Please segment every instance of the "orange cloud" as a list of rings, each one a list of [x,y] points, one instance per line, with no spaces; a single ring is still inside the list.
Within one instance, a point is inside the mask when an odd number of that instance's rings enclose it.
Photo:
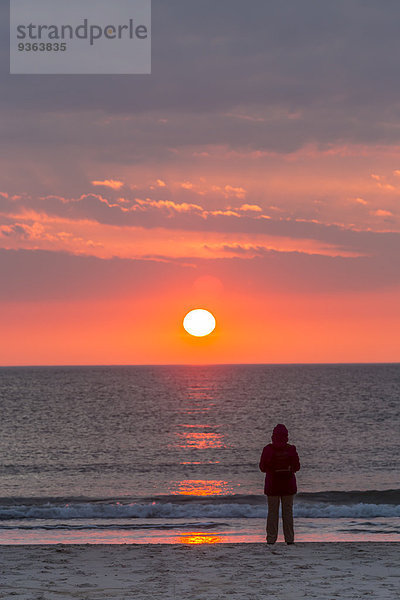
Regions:
[[[120,181],[116,180],[109,179],[111,180],[102,180],[104,181],[97,180],[91,181],[92,185],[97,186],[101,186],[110,188],[116,190],[120,189],[124,184]]]
[[[371,174],[371,178],[375,180],[376,181],[379,188],[384,190],[391,191],[395,190],[396,188],[392,184],[384,183],[385,177],[375,174]]]
[[[371,215],[378,216],[386,217],[387,216],[393,216],[393,213],[387,210],[379,209],[375,210],[370,212]]]
[[[239,210],[244,211],[262,212],[262,208],[260,206],[253,204],[244,204],[240,206]]]
[[[0,236],[6,237],[10,238],[11,237],[19,238],[25,240],[38,240],[43,237],[45,230],[44,226],[37,222],[32,225],[30,225],[23,223],[15,223],[11,225],[4,225],[0,227]]]
[[[172,201],[160,200],[154,200],[147,198],[143,200],[136,198],[135,200],[138,205],[146,210],[146,207],[159,208],[166,208],[173,211],[180,213],[188,212],[193,211],[203,211],[202,207],[196,204],[188,203],[177,203]],[[135,205],[131,208],[135,211]]]
[[[229,216],[240,217],[240,214],[236,212],[229,209],[227,210],[221,210],[209,211],[205,211],[204,215],[207,216],[208,214],[211,215],[216,216],[220,215],[225,216]]]
[[[236,187],[229,185],[225,185],[224,189],[226,197],[232,196],[232,195],[240,199],[244,199],[246,195],[246,191],[244,188],[240,187]]]
[[[239,199],[244,199],[246,196],[246,190],[242,187],[238,187],[230,185],[221,186],[217,185],[211,185],[211,191],[220,193],[226,198],[235,197]]]

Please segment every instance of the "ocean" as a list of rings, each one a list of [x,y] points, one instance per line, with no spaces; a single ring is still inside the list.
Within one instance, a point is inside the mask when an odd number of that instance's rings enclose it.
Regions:
[[[257,467],[263,446],[269,443],[273,426],[283,422],[289,429],[289,442],[296,445],[301,461],[294,511],[296,541],[400,541],[399,420],[400,364],[353,365],[239,365],[183,366],[9,367],[0,368],[0,544],[73,543],[177,543],[252,542],[265,540],[266,499],[263,493],[264,476]]]

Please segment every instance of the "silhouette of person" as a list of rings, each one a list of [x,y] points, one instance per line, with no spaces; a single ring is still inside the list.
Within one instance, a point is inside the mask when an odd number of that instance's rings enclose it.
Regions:
[[[278,424],[273,430],[271,443],[264,447],[260,460],[259,467],[261,471],[265,473],[265,481],[264,492],[267,496],[268,502],[268,512],[266,528],[267,538],[267,544],[274,544],[278,536],[279,504],[282,504],[282,514],[284,538],[287,544],[294,544],[293,509],[293,498],[297,491],[297,484],[295,474],[300,468],[300,462],[295,446],[288,443],[288,431],[284,424]]]

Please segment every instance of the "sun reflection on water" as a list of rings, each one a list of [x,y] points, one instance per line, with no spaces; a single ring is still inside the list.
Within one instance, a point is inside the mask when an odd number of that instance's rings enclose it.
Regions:
[[[223,435],[215,432],[207,431],[208,432],[200,431],[196,431],[190,430],[190,431],[177,434],[181,441],[181,443],[177,445],[182,448],[194,448],[198,449],[217,448],[224,448],[223,439]]]
[[[183,480],[177,483],[175,490],[173,493],[183,495],[205,496],[218,495],[227,495],[232,493],[232,488],[229,482],[221,480]]]

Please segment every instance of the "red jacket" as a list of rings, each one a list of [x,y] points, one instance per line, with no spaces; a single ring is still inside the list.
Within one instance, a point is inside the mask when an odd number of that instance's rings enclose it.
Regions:
[[[281,444],[273,444],[271,443],[264,447],[260,460],[259,467],[262,472],[266,473],[265,479],[264,494],[269,495],[291,495],[297,493],[297,486],[295,474],[300,468],[300,462],[295,446],[287,443]]]

